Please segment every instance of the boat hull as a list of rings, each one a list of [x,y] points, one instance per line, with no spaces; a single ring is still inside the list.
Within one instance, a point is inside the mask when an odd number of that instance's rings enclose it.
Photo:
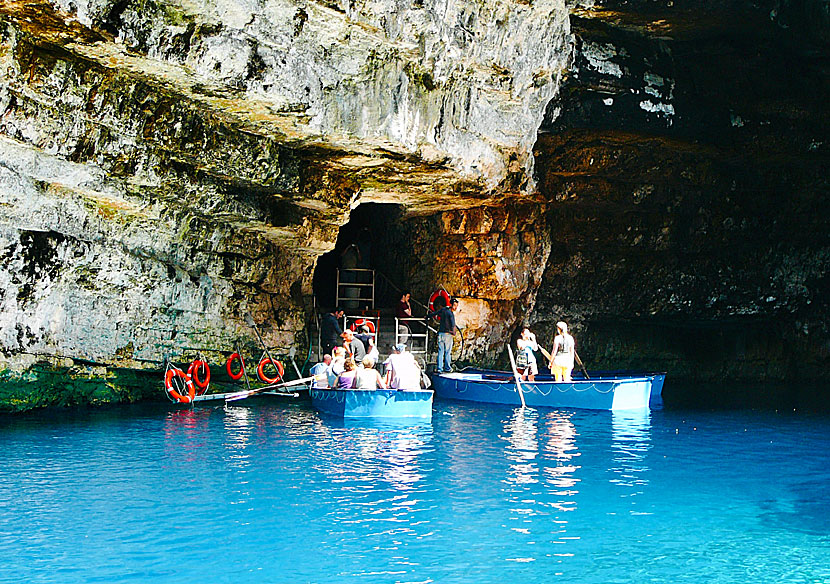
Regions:
[[[660,408],[663,406],[662,391],[666,376],[666,372],[654,372],[638,370],[603,370],[601,371],[590,371],[588,372],[591,379],[598,378],[616,378],[639,377],[648,377],[652,378],[651,393],[649,403],[650,408]],[[573,374],[574,379],[584,379],[582,372],[574,371]]]
[[[433,392],[422,390],[403,391],[395,390],[347,390],[311,388],[310,393],[313,406],[323,413],[333,416],[347,418],[395,419],[409,418],[427,419],[432,417]]]
[[[568,383],[536,378],[536,382],[521,382],[526,405],[533,407],[559,407],[604,410],[648,409],[653,381],[653,376],[639,376],[576,380]],[[432,379],[435,392],[440,398],[510,405],[522,405],[514,377],[505,372],[476,370],[472,371],[465,370],[461,372],[434,374]]]

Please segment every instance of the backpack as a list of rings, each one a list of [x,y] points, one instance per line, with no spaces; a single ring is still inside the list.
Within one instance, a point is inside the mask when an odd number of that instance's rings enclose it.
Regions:
[[[521,350],[516,356],[516,369],[523,369],[527,368],[528,364],[528,355],[525,350]]]

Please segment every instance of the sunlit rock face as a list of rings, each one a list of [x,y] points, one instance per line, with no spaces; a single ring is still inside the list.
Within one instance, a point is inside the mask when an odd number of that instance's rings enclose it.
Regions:
[[[100,61],[115,58],[145,74],[173,84],[245,119],[246,124],[263,132],[293,140],[361,149],[390,148],[430,162],[445,164],[467,178],[494,187],[512,180],[511,187],[524,187],[533,161],[531,150],[547,103],[555,93],[569,57],[568,15],[563,3],[551,0],[533,3],[497,1],[475,3],[447,0],[403,2],[384,0],[353,2],[304,2],[281,0],[262,2],[217,1],[155,5],[115,1],[55,2],[56,6],[91,28],[112,34],[115,42],[103,47],[82,47],[69,43],[78,53]]]
[[[416,299],[423,301],[439,287],[460,299],[456,320],[463,329],[464,362],[491,363],[497,360],[514,328],[525,321],[534,302],[550,250],[550,241],[547,233],[544,202],[536,197],[526,197],[490,207],[450,211],[428,216],[402,217],[392,229],[385,230],[377,244],[377,260],[394,283],[407,288]]]
[[[441,245],[409,249],[412,256],[447,269],[473,303],[504,303],[498,310],[511,315],[518,300],[531,301],[548,248],[543,230],[531,235],[502,220],[477,218],[534,195],[533,146],[540,123],[571,58],[568,11],[562,1],[264,2],[146,3],[116,2],[10,2],[0,7],[0,251],[1,349],[6,365],[20,372],[45,353],[110,365],[157,368],[163,356],[191,357],[195,348],[228,352],[238,336],[250,346],[254,336],[242,317],[249,311],[261,323],[265,342],[281,351],[307,343],[307,323],[313,318],[312,275],[317,258],[334,247],[339,229],[361,203],[402,204],[408,217],[429,217],[453,243],[451,252]],[[520,245],[530,246],[541,266],[530,274],[514,260]],[[496,272],[487,285],[475,281],[488,268]],[[481,235],[481,250],[464,247]]]
[[[551,106],[536,147],[540,190],[549,202],[552,249],[533,316],[548,335],[557,317],[573,322],[583,353],[595,366],[667,368],[676,377],[696,380],[820,378],[828,365],[828,307],[830,247],[828,181],[827,26],[827,4],[818,2],[612,2],[602,5],[579,2],[572,16],[576,50],[573,71]]]

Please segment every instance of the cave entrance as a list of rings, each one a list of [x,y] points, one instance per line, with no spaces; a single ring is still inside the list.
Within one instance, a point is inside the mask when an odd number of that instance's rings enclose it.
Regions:
[[[403,206],[395,204],[368,203],[359,205],[351,214],[349,222],[340,228],[335,248],[319,257],[315,266],[313,278],[313,291],[318,305],[325,313],[340,303],[349,315],[372,311],[385,311],[394,307],[399,297],[400,290],[406,288],[405,273],[395,272],[396,260],[393,253],[405,236],[402,223]],[[341,278],[338,284],[338,269],[341,269]]]

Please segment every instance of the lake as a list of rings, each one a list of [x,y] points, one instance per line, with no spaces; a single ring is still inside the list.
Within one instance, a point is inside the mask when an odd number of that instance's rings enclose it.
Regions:
[[[155,404],[74,411],[50,411],[0,419],[0,582],[228,582],[401,583],[510,582],[830,583],[830,416],[788,411],[708,411],[673,409],[625,413],[523,409],[436,401],[432,423],[384,424],[323,418],[306,401],[264,396],[230,405],[187,407]]]

